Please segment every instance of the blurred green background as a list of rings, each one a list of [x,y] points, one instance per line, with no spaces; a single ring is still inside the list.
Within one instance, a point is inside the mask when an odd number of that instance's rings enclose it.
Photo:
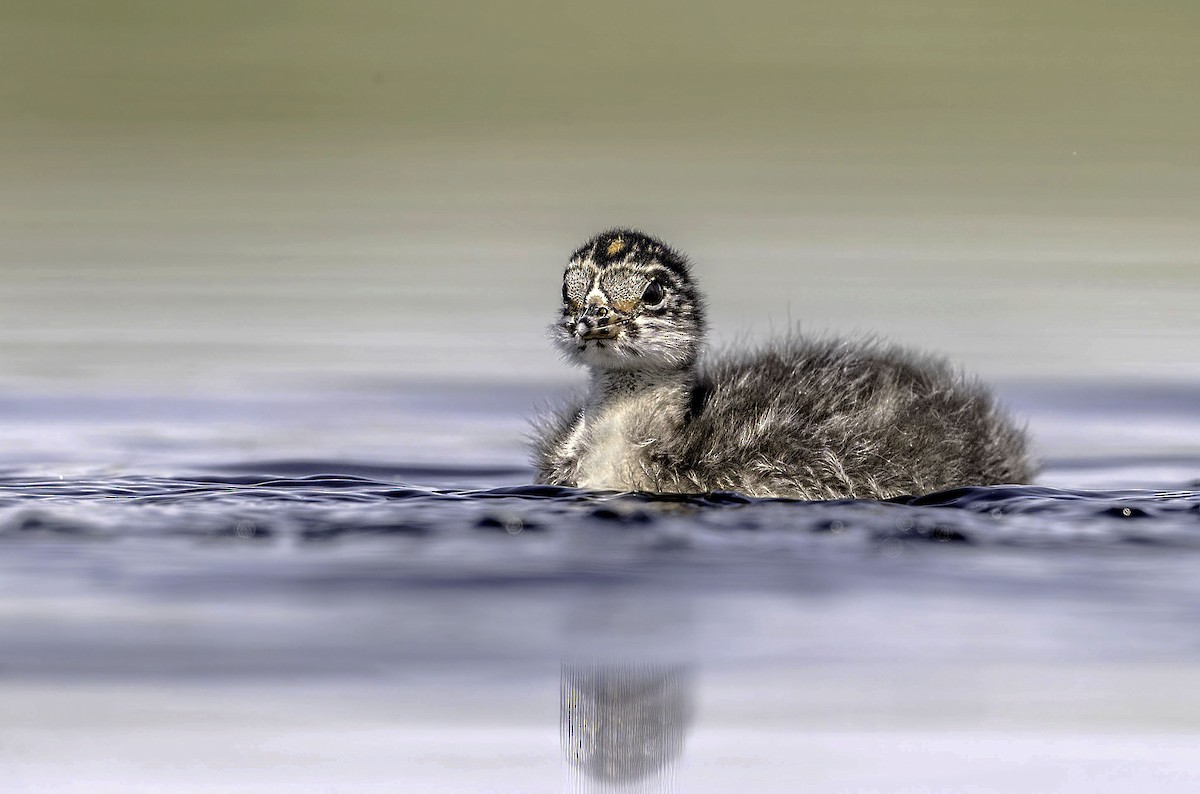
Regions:
[[[557,305],[559,270],[571,248],[602,227],[628,223],[660,235],[689,252],[710,295],[718,344],[756,338],[796,323],[810,331],[873,332],[949,353],[989,378],[1199,379],[1200,209],[1200,6],[1192,2],[865,0],[837,3],[515,3],[2,1],[0,5],[0,384],[10,389],[152,388],[164,391],[464,380],[550,380],[568,377],[543,338]]]

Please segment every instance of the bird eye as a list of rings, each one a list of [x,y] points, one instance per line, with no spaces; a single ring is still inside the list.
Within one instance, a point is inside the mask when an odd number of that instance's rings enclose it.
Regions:
[[[664,289],[658,281],[651,281],[644,290],[642,297],[643,304],[647,306],[654,306],[660,304],[664,298]]]

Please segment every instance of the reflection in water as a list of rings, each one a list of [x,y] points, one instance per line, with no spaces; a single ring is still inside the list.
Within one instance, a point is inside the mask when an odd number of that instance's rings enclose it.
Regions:
[[[693,683],[691,671],[683,665],[646,664],[616,665],[564,663],[562,667],[560,711],[562,747],[571,768],[575,791],[664,791],[673,789],[675,761],[680,757],[693,710]]]

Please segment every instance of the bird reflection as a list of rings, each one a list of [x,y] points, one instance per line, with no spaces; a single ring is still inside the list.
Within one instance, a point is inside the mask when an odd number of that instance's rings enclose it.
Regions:
[[[564,663],[561,672],[560,716],[562,748],[570,767],[575,792],[640,792],[673,790],[675,764],[681,754],[693,711],[693,676],[685,665]]]

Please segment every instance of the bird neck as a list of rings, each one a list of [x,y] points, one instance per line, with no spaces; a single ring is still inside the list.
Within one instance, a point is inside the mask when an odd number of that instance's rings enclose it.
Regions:
[[[586,412],[594,417],[606,409],[633,402],[655,402],[662,408],[671,409],[677,408],[679,415],[685,414],[694,378],[692,369],[670,370],[618,370],[597,368],[592,370]]]

